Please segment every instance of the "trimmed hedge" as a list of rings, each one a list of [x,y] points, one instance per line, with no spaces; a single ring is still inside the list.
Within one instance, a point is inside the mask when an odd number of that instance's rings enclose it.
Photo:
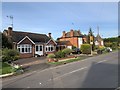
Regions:
[[[91,54],[91,45],[89,44],[82,44],[81,47],[81,52],[84,54]]]

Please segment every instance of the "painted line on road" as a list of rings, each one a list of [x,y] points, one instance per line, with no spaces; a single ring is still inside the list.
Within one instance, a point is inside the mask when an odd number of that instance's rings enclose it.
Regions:
[[[53,80],[54,80],[62,77],[76,72],[79,71],[83,70],[89,67],[84,67],[70,72],[68,73],[66,73],[62,75],[55,78],[54,77]],[[48,79],[50,80],[48,81],[52,80],[53,79]]]
[[[109,60],[103,60],[96,63],[97,64],[108,61]]]

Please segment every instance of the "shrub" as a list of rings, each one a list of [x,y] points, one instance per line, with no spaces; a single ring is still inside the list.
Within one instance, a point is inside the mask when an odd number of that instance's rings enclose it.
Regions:
[[[3,49],[3,54],[2,58],[3,62],[11,60],[12,61],[19,59],[19,52],[17,50],[9,49]]]
[[[67,48],[63,49],[62,51],[65,55],[69,55],[72,51],[71,49]]]
[[[55,53],[56,58],[64,58],[65,57],[65,53],[61,51],[59,51]]]
[[[91,45],[89,44],[82,44],[81,47],[81,52],[84,54],[90,54],[91,52]]]
[[[111,48],[114,50],[118,48],[117,42],[113,42]]]
[[[46,57],[51,58],[55,58],[55,54],[48,54],[48,56]]]

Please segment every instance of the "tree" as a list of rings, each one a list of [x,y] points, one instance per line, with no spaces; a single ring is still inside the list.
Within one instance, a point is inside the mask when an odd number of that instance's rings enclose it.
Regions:
[[[9,41],[7,37],[2,33],[2,48],[7,48],[11,49],[12,47],[12,43],[10,42]]]
[[[92,45],[92,50],[94,50],[95,45],[94,41],[94,37],[91,27],[89,30],[87,43]],[[91,42],[92,42],[92,43],[91,44]]]

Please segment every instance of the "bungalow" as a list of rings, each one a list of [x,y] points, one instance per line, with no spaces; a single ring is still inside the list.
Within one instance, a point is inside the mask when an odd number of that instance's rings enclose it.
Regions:
[[[12,27],[8,27],[8,30],[4,30],[3,33],[3,34],[7,36],[10,42],[12,43],[13,49],[17,49],[20,53],[20,57],[22,58],[35,57],[36,55],[43,56],[47,54],[56,52],[56,48],[57,44],[53,39],[52,40],[51,33],[48,34],[48,36],[44,34],[39,34],[35,33],[25,32],[13,31]]]

